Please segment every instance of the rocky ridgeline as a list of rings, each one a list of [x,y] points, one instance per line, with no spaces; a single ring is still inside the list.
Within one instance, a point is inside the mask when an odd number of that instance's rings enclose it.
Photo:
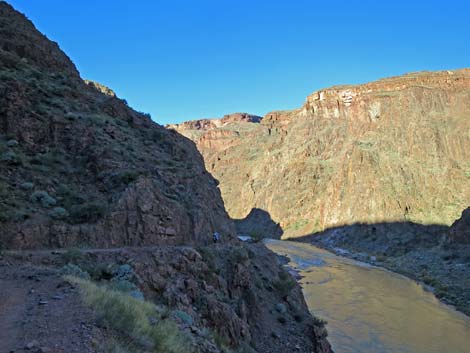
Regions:
[[[245,113],[233,113],[231,114],[224,115],[224,117],[219,119],[201,119],[190,121],[184,122],[180,124],[168,124],[166,127],[170,129],[185,131],[188,130],[210,130],[216,128],[222,127],[228,124],[233,123],[247,122],[258,123],[262,120],[262,117]]]
[[[205,169],[199,153],[190,141],[152,122],[149,116],[133,110],[110,89],[97,83],[82,80],[75,66],[59,47],[36,30],[33,24],[3,1],[0,5],[0,211],[1,247],[16,248],[61,247],[76,245],[95,247],[130,245],[197,243],[210,241],[210,235],[215,229],[228,237],[234,233],[234,228],[226,213],[215,181]]]
[[[206,166],[219,182],[225,205],[231,218],[244,218],[253,208],[264,209],[283,229],[285,237],[297,237],[321,231],[335,226],[360,222],[368,223],[398,221],[411,221],[424,224],[437,223],[450,225],[467,205],[470,198],[470,149],[469,121],[470,117],[470,69],[448,71],[415,73],[360,85],[338,86],[318,91],[309,96],[305,104],[297,110],[268,113],[259,123],[232,122],[222,127],[197,128],[197,124],[176,126],[177,131],[194,140],[204,157]]]

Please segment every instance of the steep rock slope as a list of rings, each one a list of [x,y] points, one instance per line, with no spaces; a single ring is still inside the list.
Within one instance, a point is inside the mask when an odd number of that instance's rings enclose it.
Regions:
[[[77,347],[88,352],[111,352],[105,346],[115,342],[126,347],[133,323],[126,314],[111,306],[110,301],[99,311],[108,310],[110,316],[116,309],[118,315],[128,319],[129,332],[119,332],[111,323],[103,324],[103,319],[84,306],[77,289],[64,282],[64,273],[79,275],[105,288],[111,288],[143,294],[148,303],[154,304],[177,324],[180,331],[184,333],[184,341],[191,343],[183,353],[221,353],[225,352],[250,353],[283,353],[287,352],[310,353],[332,353],[323,323],[309,315],[300,287],[284,272],[276,256],[262,244],[218,244],[193,248],[189,247],[161,246],[151,248],[97,249],[71,252],[62,250],[54,251],[26,251],[0,255],[0,298],[4,299],[0,308],[0,351],[22,352],[25,346],[35,344],[28,351],[34,351],[43,346],[45,351],[64,352],[77,351]],[[145,348],[145,340],[141,337],[139,349],[124,351],[156,352]]]
[[[343,224],[403,221],[450,224],[470,200],[470,70],[415,73],[381,80],[367,84],[339,86],[318,91],[309,96],[304,106],[297,110],[268,113],[260,123],[234,122],[220,127],[192,125],[196,132],[184,124],[172,127],[194,140],[204,157],[207,169],[218,179],[227,210],[232,218],[244,218],[253,207],[268,211],[275,222],[280,222],[286,237],[300,236]]]
[[[58,46],[39,33],[29,21],[5,2],[0,2],[0,286],[2,290],[0,310],[0,351],[101,352],[117,351],[117,347],[103,347],[117,340],[131,351],[163,351],[153,349],[168,337],[152,337],[148,329],[171,317],[190,341],[188,353],[257,352],[280,352],[331,353],[323,321],[312,318],[303,299],[300,287],[282,267],[276,256],[261,244],[245,245],[230,239],[236,228],[225,211],[216,182],[205,169],[203,161],[193,142],[152,122],[149,116],[133,110],[110,89],[98,83],[82,80],[74,65]],[[118,319],[108,321],[89,308],[86,293],[78,290],[79,282],[63,275],[81,277],[88,287],[105,293],[94,307]],[[223,242],[205,247],[213,231],[221,232]],[[142,304],[152,311],[137,321]],[[245,119],[251,121],[258,118],[240,114],[225,119]],[[87,247],[86,249],[49,250],[69,246]],[[130,297],[131,293],[147,299],[146,303]]]
[[[455,221],[452,225],[449,230],[445,241],[449,244],[460,246],[465,244],[470,246],[470,208],[466,208],[462,213],[461,217]]]
[[[102,85],[81,79],[75,66],[59,47],[37,31],[32,23],[6,3],[0,2],[0,246],[8,248],[62,247],[74,245],[103,247],[121,245],[202,243],[210,240],[210,234],[216,230],[227,236],[234,233],[234,226],[227,216],[215,181],[205,169],[202,158],[191,141],[152,122],[149,116],[132,110],[125,101],[117,98],[113,91]]]

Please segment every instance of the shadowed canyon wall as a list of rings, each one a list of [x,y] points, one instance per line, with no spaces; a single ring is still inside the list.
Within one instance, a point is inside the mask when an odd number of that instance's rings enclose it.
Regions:
[[[196,243],[210,242],[213,230],[228,235],[235,233],[233,222],[228,218],[215,181],[205,169],[202,158],[191,141],[152,122],[149,116],[132,110],[125,101],[117,98],[113,91],[102,85],[81,79],[75,66],[56,44],[37,31],[32,23],[6,3],[0,2],[0,248],[25,248],[79,246],[102,246]]]

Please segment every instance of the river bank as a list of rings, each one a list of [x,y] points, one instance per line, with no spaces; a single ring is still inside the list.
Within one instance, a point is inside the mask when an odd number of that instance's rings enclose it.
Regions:
[[[335,353],[404,353],[440,353],[444,352],[467,353],[470,342],[470,318],[438,300],[432,293],[426,290],[418,283],[404,276],[380,267],[372,266],[367,263],[336,255],[328,251],[307,243],[288,241],[266,240],[267,247],[281,256],[287,256],[289,260],[286,264],[289,268],[298,273],[298,279],[310,311],[327,322],[330,342]]]
[[[470,315],[470,252],[470,245],[462,244],[449,244],[442,241],[443,227],[438,226],[425,228],[412,224],[402,225],[402,228],[398,230],[386,224],[380,225],[369,225],[359,224],[357,225],[341,227],[303,238],[295,241],[305,242],[327,250],[341,256],[375,265],[406,276],[420,283],[443,302],[454,307],[465,314]]]

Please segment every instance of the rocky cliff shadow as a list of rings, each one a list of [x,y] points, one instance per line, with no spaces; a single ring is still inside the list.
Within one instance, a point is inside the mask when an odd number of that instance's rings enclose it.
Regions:
[[[253,208],[247,216],[243,219],[233,219],[235,224],[238,235],[248,235],[258,239],[261,238],[267,238],[280,239],[283,234],[283,231],[279,224],[273,220],[268,212],[262,209],[257,208]]]
[[[362,223],[347,224],[329,228],[323,231],[305,235],[291,240],[302,241],[316,244],[329,248],[341,248],[373,254],[391,256],[395,256],[419,249],[431,248],[444,243],[450,228],[444,225],[434,224],[427,225],[410,222],[385,222],[372,224]]]

